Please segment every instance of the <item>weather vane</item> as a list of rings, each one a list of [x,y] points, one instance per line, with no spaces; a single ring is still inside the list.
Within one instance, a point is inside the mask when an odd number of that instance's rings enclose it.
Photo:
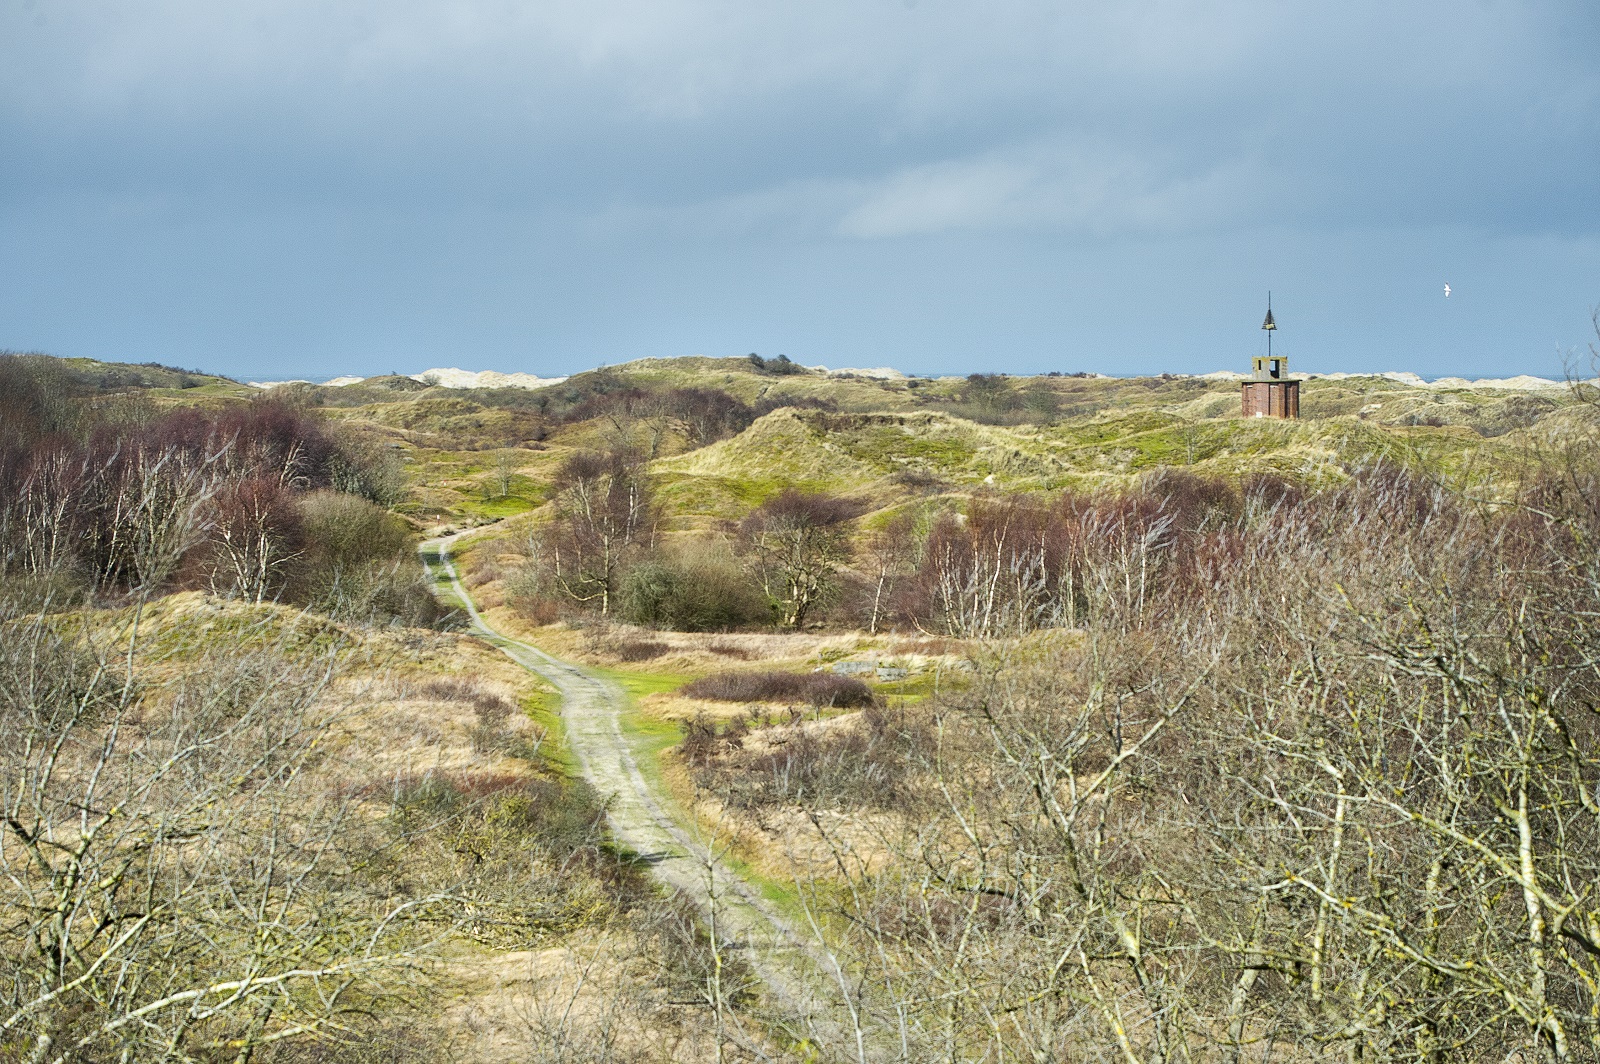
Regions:
[[[1271,293],[1269,289],[1268,296],[1268,304],[1266,316],[1261,328],[1267,332],[1267,354],[1270,359],[1272,352],[1272,334],[1277,328],[1273,316],[1271,308]]]

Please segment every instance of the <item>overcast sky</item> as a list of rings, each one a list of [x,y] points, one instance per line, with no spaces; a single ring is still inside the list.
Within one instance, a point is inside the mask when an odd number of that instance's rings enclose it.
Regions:
[[[649,355],[782,353],[807,364],[898,367],[910,372],[1091,370],[1115,374],[1248,368],[1269,287],[1293,369],[1559,376],[1563,356],[1595,339],[1589,317],[1600,300],[1600,7],[1591,0],[1307,3],[1173,0],[743,0],[0,0],[0,348],[201,367],[255,379],[456,367],[556,374]]]

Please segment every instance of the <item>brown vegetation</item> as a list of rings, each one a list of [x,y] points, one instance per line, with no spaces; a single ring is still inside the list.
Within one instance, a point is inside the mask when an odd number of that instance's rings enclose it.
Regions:
[[[887,864],[835,833],[835,855],[851,880],[839,913],[867,982],[860,1006],[904,1034],[914,1059],[1010,1056],[1138,1061],[1311,1059],[1408,1060],[1600,1060],[1600,916],[1592,886],[1600,880],[1600,671],[1600,570],[1587,547],[1600,533],[1592,454],[1546,469],[1512,509],[1479,509],[1437,486],[1391,469],[1374,469],[1343,488],[1311,496],[1170,489],[1161,505],[1093,515],[1094,528],[1130,529],[1093,554],[1078,644],[999,643],[968,687],[916,712],[936,741],[896,749],[904,821]],[[819,808],[882,806],[876,779],[807,791],[784,783],[779,752],[749,757],[744,740],[714,756],[717,792]]]
[[[717,520],[663,526],[653,456],[740,433],[778,394],[643,384],[595,373],[551,394],[429,398],[468,419],[497,404],[514,414],[483,429],[512,441],[553,432],[549,506],[529,521],[522,557],[491,558],[468,582],[542,624],[564,615],[595,658],[696,674],[738,661],[820,662],[878,652],[941,658],[984,646],[925,702],[901,705],[831,672],[719,671],[679,690],[670,708],[687,721],[671,774],[763,848],[765,870],[794,854],[795,886],[831,950],[868,1059],[1204,1061],[1600,1061],[1600,562],[1600,470],[1590,409],[1522,395],[1466,406],[1325,392],[1388,460],[1324,464],[1321,478],[1203,476],[1158,467],[1162,447],[1205,448],[1188,415],[1151,415],[1172,437],[1117,459],[1122,475],[1023,494],[980,487],[979,458],[923,459],[971,439],[922,437],[859,413],[793,424],[791,439],[858,431],[860,481],[806,493],[757,477],[730,484]],[[436,991],[486,959],[529,958],[523,987],[495,1013],[495,1050],[469,1040],[470,1059],[633,1060],[782,1055],[758,1035],[729,1033],[755,1001],[753,972],[703,913],[647,890],[641,869],[610,850],[601,797],[547,762],[554,740],[524,715],[516,690],[492,679],[391,674],[437,633],[403,632],[380,664],[360,622],[429,621],[385,452],[297,405],[317,390],[175,411],[136,397],[114,403],[42,361],[0,359],[0,572],[8,605],[0,629],[0,1059],[443,1059],[489,997],[441,1007]],[[1097,382],[976,376],[897,392],[992,423],[1045,425],[1104,403]],[[1442,482],[1405,446],[1435,423],[1518,440],[1531,462]],[[133,617],[179,587],[213,591],[205,609],[128,643]],[[783,360],[749,360],[753,388],[813,386],[821,379]],[[258,636],[276,598],[315,607],[290,634]],[[1169,402],[1210,402],[1204,382],[1129,383]],[[494,499],[528,478],[503,454],[483,471]],[[74,596],[125,607],[114,622],[58,608]],[[1012,436],[984,429],[981,461],[1003,471]],[[817,624],[860,624],[881,638],[799,633]]]
[[[918,789],[910,785],[910,777],[921,772],[921,763],[934,747],[926,717],[874,704],[838,726],[822,729],[809,722],[795,721],[753,731],[748,721],[737,720],[719,730],[703,718],[689,722],[677,753],[692,770],[694,786],[728,807],[760,815],[791,806],[830,809],[846,806],[906,814],[919,799]]]
[[[705,1047],[716,1041],[704,984],[720,948],[684,903],[656,897],[637,866],[610,850],[599,796],[542,760],[543,734],[524,717],[501,677],[517,673],[447,635],[364,635],[288,610],[176,597],[147,605],[133,645],[134,610],[67,618],[0,615],[0,895],[0,1059],[88,1062],[122,1060],[511,1060],[528,1051],[554,1058],[662,1061],[662,1046]],[[578,985],[548,980],[528,999],[509,1000],[480,982],[498,958],[534,949],[552,950],[589,973]],[[727,956],[720,978],[731,1006],[751,989]],[[393,673],[414,668],[419,654],[433,667],[474,662],[473,676]],[[593,951],[598,937],[621,956],[616,967]],[[570,991],[578,1011],[543,1008]],[[486,1009],[497,1017],[490,1030],[474,1025]]]
[[[748,702],[801,703],[818,707],[847,708],[869,705],[874,700],[870,688],[859,680],[830,673],[796,673],[776,671],[731,671],[712,674],[685,685],[679,692],[684,697],[717,701]]]
[[[394,486],[386,463],[355,436],[336,436],[313,414],[270,400],[232,404],[213,411],[185,408],[121,419],[117,409],[86,405],[31,362],[0,358],[0,390],[9,390],[13,414],[0,441],[0,574],[38,585],[110,594],[196,587],[258,603],[282,596],[337,612],[362,611],[427,624],[439,616],[410,554],[406,527],[375,504],[392,502]]]

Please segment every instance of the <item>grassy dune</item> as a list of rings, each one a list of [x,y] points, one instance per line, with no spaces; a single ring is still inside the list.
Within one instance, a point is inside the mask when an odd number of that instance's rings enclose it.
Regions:
[[[1341,479],[1351,468],[1379,458],[1448,475],[1484,476],[1513,467],[1542,423],[1558,422],[1568,401],[1564,393],[1419,388],[1380,377],[1306,381],[1298,423],[1240,419],[1236,383],[1184,378],[1004,378],[999,392],[978,403],[964,377],[881,381],[806,374],[776,377],[759,373],[743,359],[651,359],[596,371],[608,387],[649,390],[688,388],[721,390],[745,402],[824,402],[832,409],[779,408],[733,436],[694,449],[679,426],[658,417],[649,434],[670,527],[688,529],[739,517],[786,487],[849,494],[888,507],[931,492],[1032,491],[1113,486],[1164,465],[1233,477],[1268,470],[1318,484]],[[403,448],[412,472],[417,514],[472,521],[498,518],[535,509],[543,502],[541,485],[566,453],[600,444],[617,426],[608,418],[562,423],[547,417],[541,434],[535,414],[496,408],[510,399],[491,392],[452,396],[430,388],[372,406],[347,408],[343,415],[385,433]],[[596,384],[588,373],[546,390],[549,410]],[[507,451],[517,472],[504,495],[495,469]]]

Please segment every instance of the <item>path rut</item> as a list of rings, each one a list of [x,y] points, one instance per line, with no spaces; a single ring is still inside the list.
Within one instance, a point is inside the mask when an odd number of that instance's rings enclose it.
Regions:
[[[628,698],[616,683],[501,633],[488,624],[461,582],[449,550],[462,533],[422,543],[423,561],[431,573],[436,565],[469,615],[471,632],[498,648],[516,663],[543,678],[560,692],[567,741],[582,775],[608,802],[609,826],[616,841],[646,861],[656,879],[694,901],[706,915],[713,915],[719,939],[739,950],[768,989],[770,1000],[790,1034],[835,1058],[864,1061],[880,1057],[868,1049],[844,987],[849,984],[835,959],[770,903],[751,884],[719,860],[712,846],[679,823],[668,810],[669,800],[654,789],[643,773],[621,725]]]

